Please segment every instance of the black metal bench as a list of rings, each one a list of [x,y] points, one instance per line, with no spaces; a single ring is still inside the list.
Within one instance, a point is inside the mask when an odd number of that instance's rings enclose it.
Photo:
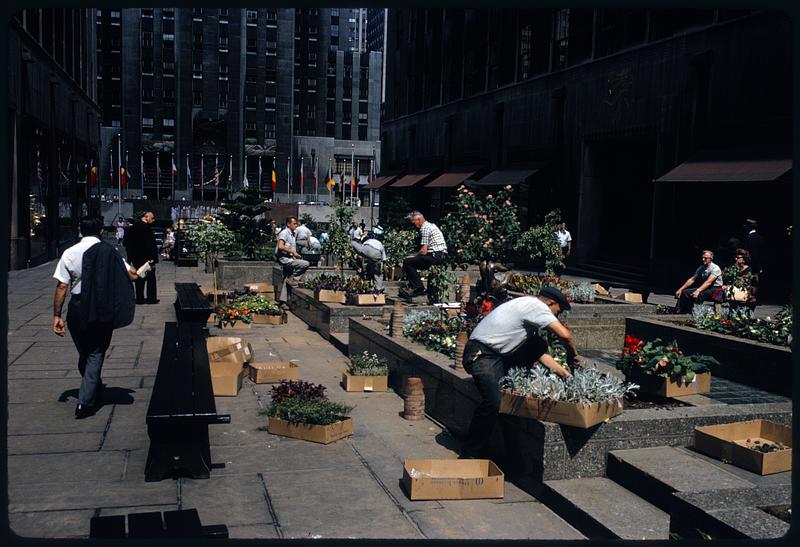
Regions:
[[[146,418],[150,443],[145,470],[145,481],[159,481],[169,477],[188,476],[194,478],[208,478],[211,469],[208,424],[230,424],[230,415],[218,415],[216,410],[203,325],[190,322],[166,322],[160,360]]]
[[[186,510],[164,511],[162,520],[162,512],[131,513],[127,515],[127,534],[126,530],[126,515],[103,516],[91,517],[90,522],[90,539],[161,538],[229,538],[227,526],[223,525],[202,525],[196,508]]]
[[[175,283],[176,297],[175,305],[176,314],[178,321],[188,321],[206,324],[210,315],[214,310],[207,298],[196,283]]]

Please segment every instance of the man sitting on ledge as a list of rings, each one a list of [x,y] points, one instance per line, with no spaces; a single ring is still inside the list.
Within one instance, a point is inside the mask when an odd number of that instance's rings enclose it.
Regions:
[[[435,224],[426,221],[423,215],[418,211],[413,211],[408,217],[411,223],[420,230],[421,238],[420,248],[416,255],[404,258],[403,269],[409,284],[408,290],[400,290],[400,296],[404,298],[410,298],[427,294],[420,278],[418,270],[426,270],[433,266],[441,264],[447,254],[447,246],[442,232]]]
[[[681,287],[675,291],[675,296],[678,300],[678,313],[685,314],[692,313],[693,304],[709,300],[715,289],[723,286],[722,272],[719,266],[712,262],[714,255],[713,251],[707,250],[702,251],[702,263],[691,277],[687,279]]]
[[[287,285],[291,285],[299,283],[311,263],[303,259],[297,249],[295,231],[298,224],[296,217],[291,216],[286,218],[286,228],[281,231],[278,235],[278,242],[275,253],[277,259],[283,268],[283,274],[284,280],[281,286],[278,302],[281,304],[281,309],[288,309],[288,290]]]

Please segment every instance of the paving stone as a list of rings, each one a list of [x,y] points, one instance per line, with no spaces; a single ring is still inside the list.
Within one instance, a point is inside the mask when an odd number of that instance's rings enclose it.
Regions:
[[[420,538],[415,528],[403,515],[397,506],[378,489],[371,477],[367,476],[359,468],[312,470],[294,474],[268,472],[264,474],[268,492],[274,506],[278,521],[286,537],[301,538],[309,534],[323,538]]]
[[[71,400],[65,402],[21,403],[8,406],[9,413],[8,430],[8,435],[72,433],[103,431],[106,427],[111,407],[102,407],[95,416],[77,421],[74,416],[75,402]]]
[[[225,524],[229,526],[264,524],[273,524],[274,520],[270,514],[261,477],[256,473],[231,476],[219,476],[213,475],[211,479],[203,480],[181,479],[181,508],[197,508],[202,523]]]
[[[65,433],[30,435],[11,435],[7,437],[7,447],[9,455],[40,454],[71,452],[86,452],[97,450],[103,436],[103,431],[82,433]]]
[[[246,525],[244,526],[237,526],[229,527],[229,538],[234,539],[277,539],[281,537],[278,533],[274,525]],[[221,523],[207,523],[210,524],[223,524]]]
[[[56,511],[16,512],[8,513],[9,525],[12,532],[24,538],[89,538],[89,521],[94,515],[94,509],[90,510]]]
[[[102,507],[97,509],[98,513],[98,516],[108,516],[125,515],[148,512],[161,512],[178,510],[178,503],[172,503],[157,505],[136,505],[121,507]]]
[[[215,476],[269,471],[274,473],[283,472],[294,473],[325,469],[339,469],[347,467],[360,467],[360,464],[345,440],[325,445],[284,437],[273,436],[264,432],[265,438],[260,446],[213,446],[211,454],[213,463],[225,463],[225,469],[215,469],[213,472]]]
[[[150,505],[177,504],[177,486],[174,481],[167,481],[147,483],[140,479],[136,481],[107,481],[87,480],[76,482],[62,480],[58,482],[45,482],[38,484],[33,488],[28,484],[17,483],[9,473],[9,512],[52,511],[80,509],[94,509],[100,507],[124,507],[138,505]]]
[[[52,482],[60,477],[69,477],[71,481],[84,480],[115,480],[121,478],[124,464],[124,453],[118,451],[114,452],[79,452],[52,454],[9,455],[8,460],[8,471],[10,481],[18,485],[46,483]]]

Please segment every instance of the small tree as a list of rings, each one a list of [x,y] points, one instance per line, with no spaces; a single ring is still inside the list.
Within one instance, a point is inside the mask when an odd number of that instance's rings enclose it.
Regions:
[[[418,248],[418,233],[411,230],[387,229],[385,232],[383,241],[387,257],[386,264],[388,268],[398,267],[402,266],[404,258],[413,254]]]
[[[348,229],[355,214],[355,209],[347,205],[339,204],[333,207],[330,217],[329,236],[325,251],[337,257],[339,261],[340,269],[343,271],[346,262],[353,267],[356,261],[355,253],[351,246],[351,238],[348,233]]]
[[[214,259],[218,254],[226,252],[236,244],[236,236],[234,232],[224,224],[212,216],[209,216],[202,220],[189,226],[188,231],[188,237],[197,252],[202,255],[207,262],[211,262],[213,272],[214,269]]]
[[[264,198],[260,197],[257,189],[253,188],[244,190],[232,201],[223,205],[219,216],[220,220],[234,232],[242,250],[242,254],[250,260],[254,260],[260,252],[274,240],[274,234],[265,215],[271,210]]]
[[[507,185],[494,194],[479,196],[462,185],[458,189],[454,198],[448,205],[449,210],[442,223],[442,230],[450,248],[452,263],[460,265],[477,264],[483,260],[504,259],[516,243],[520,232],[520,227],[517,215],[517,209],[511,200],[512,186]]]
[[[412,209],[411,205],[406,198],[399,194],[393,193],[382,198],[381,214],[384,218],[384,228],[405,229],[409,227],[409,222],[407,215]]]
[[[555,209],[545,215],[543,224],[534,226],[523,232],[519,239],[518,249],[532,260],[543,260],[545,274],[550,275],[555,275],[557,268],[564,268],[563,255],[556,235],[561,219],[560,210]]]

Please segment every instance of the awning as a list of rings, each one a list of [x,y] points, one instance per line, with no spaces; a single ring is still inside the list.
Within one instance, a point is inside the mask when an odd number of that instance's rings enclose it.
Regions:
[[[406,175],[401,178],[396,182],[391,185],[392,188],[409,187],[413,186],[417,183],[430,175],[432,173],[411,173]]]
[[[372,189],[376,189],[380,188],[389,183],[397,179],[397,175],[387,175],[383,176],[376,177],[369,185],[368,183],[368,188]]]
[[[656,179],[656,182],[757,182],[774,181],[792,169],[792,162],[790,150],[785,150],[762,148],[739,148],[720,150],[703,150],[688,160]]]
[[[425,187],[453,187],[457,186],[466,180],[470,178],[482,168],[476,166],[476,167],[453,168],[454,170],[443,174],[439,176],[432,181],[425,185]]]
[[[544,164],[537,166],[533,166],[523,169],[516,169],[512,170],[508,169],[496,170],[491,172],[474,183],[479,186],[493,186],[516,185],[523,183],[531,176],[543,168]]]

